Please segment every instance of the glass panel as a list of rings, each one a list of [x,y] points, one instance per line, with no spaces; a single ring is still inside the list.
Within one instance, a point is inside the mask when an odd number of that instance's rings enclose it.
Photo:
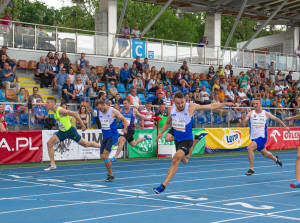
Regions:
[[[232,50],[232,66],[241,67],[243,66],[243,55],[241,51],[238,51]]]
[[[77,52],[76,51],[76,37],[75,33],[63,32],[58,31],[58,48],[60,52],[73,53]]]
[[[154,58],[152,58],[150,59],[161,60],[161,42],[159,41],[156,42],[152,40],[147,42],[147,51],[148,49],[147,55],[149,55],[149,52],[154,52]]]
[[[198,49],[197,44],[193,44],[192,47],[192,61],[190,62],[194,63],[204,63],[203,56],[203,52],[202,47],[200,50],[200,46]],[[202,59],[202,62],[201,61]]]
[[[265,53],[259,52],[255,52],[255,68],[265,68],[266,64],[266,57]]]
[[[253,62],[253,52],[244,52],[244,67],[254,67]]]
[[[12,25],[9,21],[7,24],[8,25],[0,24],[0,41],[1,45],[6,45],[4,46],[12,47]]]
[[[110,55],[110,51],[107,43],[108,39],[108,38],[107,34],[97,34],[96,37],[96,54],[98,55],[102,55],[106,56]],[[115,36],[111,36],[111,38],[110,38],[114,44],[114,50],[116,50],[117,51],[118,47],[118,43],[117,39],[113,39],[114,37]],[[116,55],[117,52],[116,51],[112,56]]]
[[[163,45],[163,60],[166,61],[174,61],[172,62],[176,61],[176,43],[172,43],[164,42]]]
[[[297,57],[297,71],[300,71],[300,57]]]
[[[77,51],[78,53],[83,52],[87,54],[95,54],[94,46],[95,42],[95,38],[93,34],[79,34],[78,32],[77,39]]]
[[[291,70],[295,71],[296,69],[296,56],[287,56],[287,70]]]
[[[116,39],[117,43],[117,47],[115,47],[114,51],[117,57],[130,57],[130,52],[131,44],[130,39],[127,39],[120,36],[119,35]],[[111,39],[112,38],[109,38],[109,42]],[[109,49],[108,50],[109,52]]]
[[[34,43],[35,39],[34,34],[34,28],[31,26],[25,26],[22,24],[16,23],[15,26],[14,30],[15,28],[14,35],[15,35],[14,40],[14,47],[17,48],[34,49]]]
[[[230,50],[224,49],[222,49],[220,53],[220,64],[225,65],[223,66],[228,65],[230,64]]]
[[[266,68],[268,68],[269,67],[271,62],[273,61],[274,63],[276,60],[276,54],[272,53],[268,54],[267,55]]]
[[[55,51],[56,49],[56,33],[54,29],[50,27],[39,26],[36,30],[37,40],[37,50]]]
[[[190,62],[191,57],[190,56],[191,52],[190,54],[191,50],[190,45],[180,45],[179,43],[178,48],[178,62],[182,62],[185,61]]]
[[[277,55],[277,64],[276,68],[279,70],[286,70],[286,56]]]

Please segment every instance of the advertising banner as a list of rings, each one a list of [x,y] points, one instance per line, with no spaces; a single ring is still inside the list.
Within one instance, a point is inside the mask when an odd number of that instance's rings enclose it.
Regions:
[[[5,131],[1,133],[0,144],[0,164],[11,163],[35,162],[42,161],[42,131]]]
[[[266,149],[268,150],[287,149],[293,149],[298,148],[300,141],[299,143],[300,131],[300,127],[290,127],[290,131],[289,133],[282,127],[269,127],[267,131],[268,131],[268,139],[266,145]]]
[[[204,130],[208,132],[208,134],[205,138],[206,141],[205,150],[206,153],[220,152],[241,151],[242,151],[246,150],[251,141],[249,138],[249,128],[207,128]]]

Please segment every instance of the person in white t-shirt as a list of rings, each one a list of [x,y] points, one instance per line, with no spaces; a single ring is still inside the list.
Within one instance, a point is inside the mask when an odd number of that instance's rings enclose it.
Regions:
[[[238,95],[240,99],[243,103],[247,104],[248,107],[249,105],[249,101],[247,96],[244,92],[244,89],[245,88],[241,87],[239,89]]]
[[[296,56],[300,57],[300,46],[298,46],[298,47],[295,51]]]
[[[276,96],[282,95],[283,93],[284,87],[280,85],[280,82],[278,81],[275,87],[275,92]]]
[[[151,110],[152,103],[151,102],[147,102],[145,106],[145,108],[143,108],[143,110],[139,113],[142,115],[150,119],[154,118],[153,117],[153,112]],[[154,123],[152,121],[148,121],[144,120],[141,119],[141,129],[153,129]]]
[[[136,24],[134,28],[134,30],[132,30],[131,35],[135,38],[133,39],[138,39],[142,38],[141,32],[138,30],[138,25]]]

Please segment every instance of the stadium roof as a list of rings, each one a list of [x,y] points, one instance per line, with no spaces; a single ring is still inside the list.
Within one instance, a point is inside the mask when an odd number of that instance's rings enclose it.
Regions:
[[[193,13],[201,12],[214,13],[219,13],[225,16],[231,16],[236,17],[243,3],[243,0],[174,0],[170,6],[178,8],[182,13]],[[284,0],[248,0],[245,8],[241,18],[246,19],[257,20],[267,20],[270,15],[282,4]],[[277,14],[272,20],[269,24],[279,25],[284,24],[294,26],[300,26],[300,0],[289,0]],[[134,0],[136,1],[145,2],[155,4],[162,5],[166,4],[168,0]]]

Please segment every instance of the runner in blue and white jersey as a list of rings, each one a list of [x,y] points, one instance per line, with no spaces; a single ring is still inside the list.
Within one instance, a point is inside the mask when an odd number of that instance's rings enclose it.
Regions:
[[[281,120],[270,113],[262,109],[261,99],[256,97],[253,101],[254,110],[249,112],[246,117],[243,123],[245,127],[250,119],[250,139],[253,141],[247,146],[248,153],[248,157],[250,165],[250,168],[246,174],[246,175],[250,176],[250,175],[254,174],[254,150],[258,151],[264,156],[275,161],[279,166],[282,166],[282,162],[279,160],[278,156],[273,156],[272,153],[266,150],[265,145],[267,141],[267,123],[268,119],[271,119],[283,126],[288,132],[289,129]]]
[[[174,134],[175,144],[176,148],[176,152],[173,158],[171,166],[163,183],[158,187],[153,189],[156,194],[160,193],[164,191],[167,185],[177,172],[178,166],[180,161],[185,164],[188,163],[189,158],[191,154],[193,146],[193,137],[192,130],[193,116],[195,111],[204,110],[212,110],[219,109],[226,106],[233,106],[233,103],[222,103],[206,105],[200,105],[193,103],[191,104],[187,103],[182,92],[176,92],[174,96],[174,103],[172,107],[168,109],[168,117],[161,131],[157,137],[157,141],[162,138],[163,134],[168,128],[172,120],[172,126]],[[198,137],[203,137],[206,135],[205,133]]]

